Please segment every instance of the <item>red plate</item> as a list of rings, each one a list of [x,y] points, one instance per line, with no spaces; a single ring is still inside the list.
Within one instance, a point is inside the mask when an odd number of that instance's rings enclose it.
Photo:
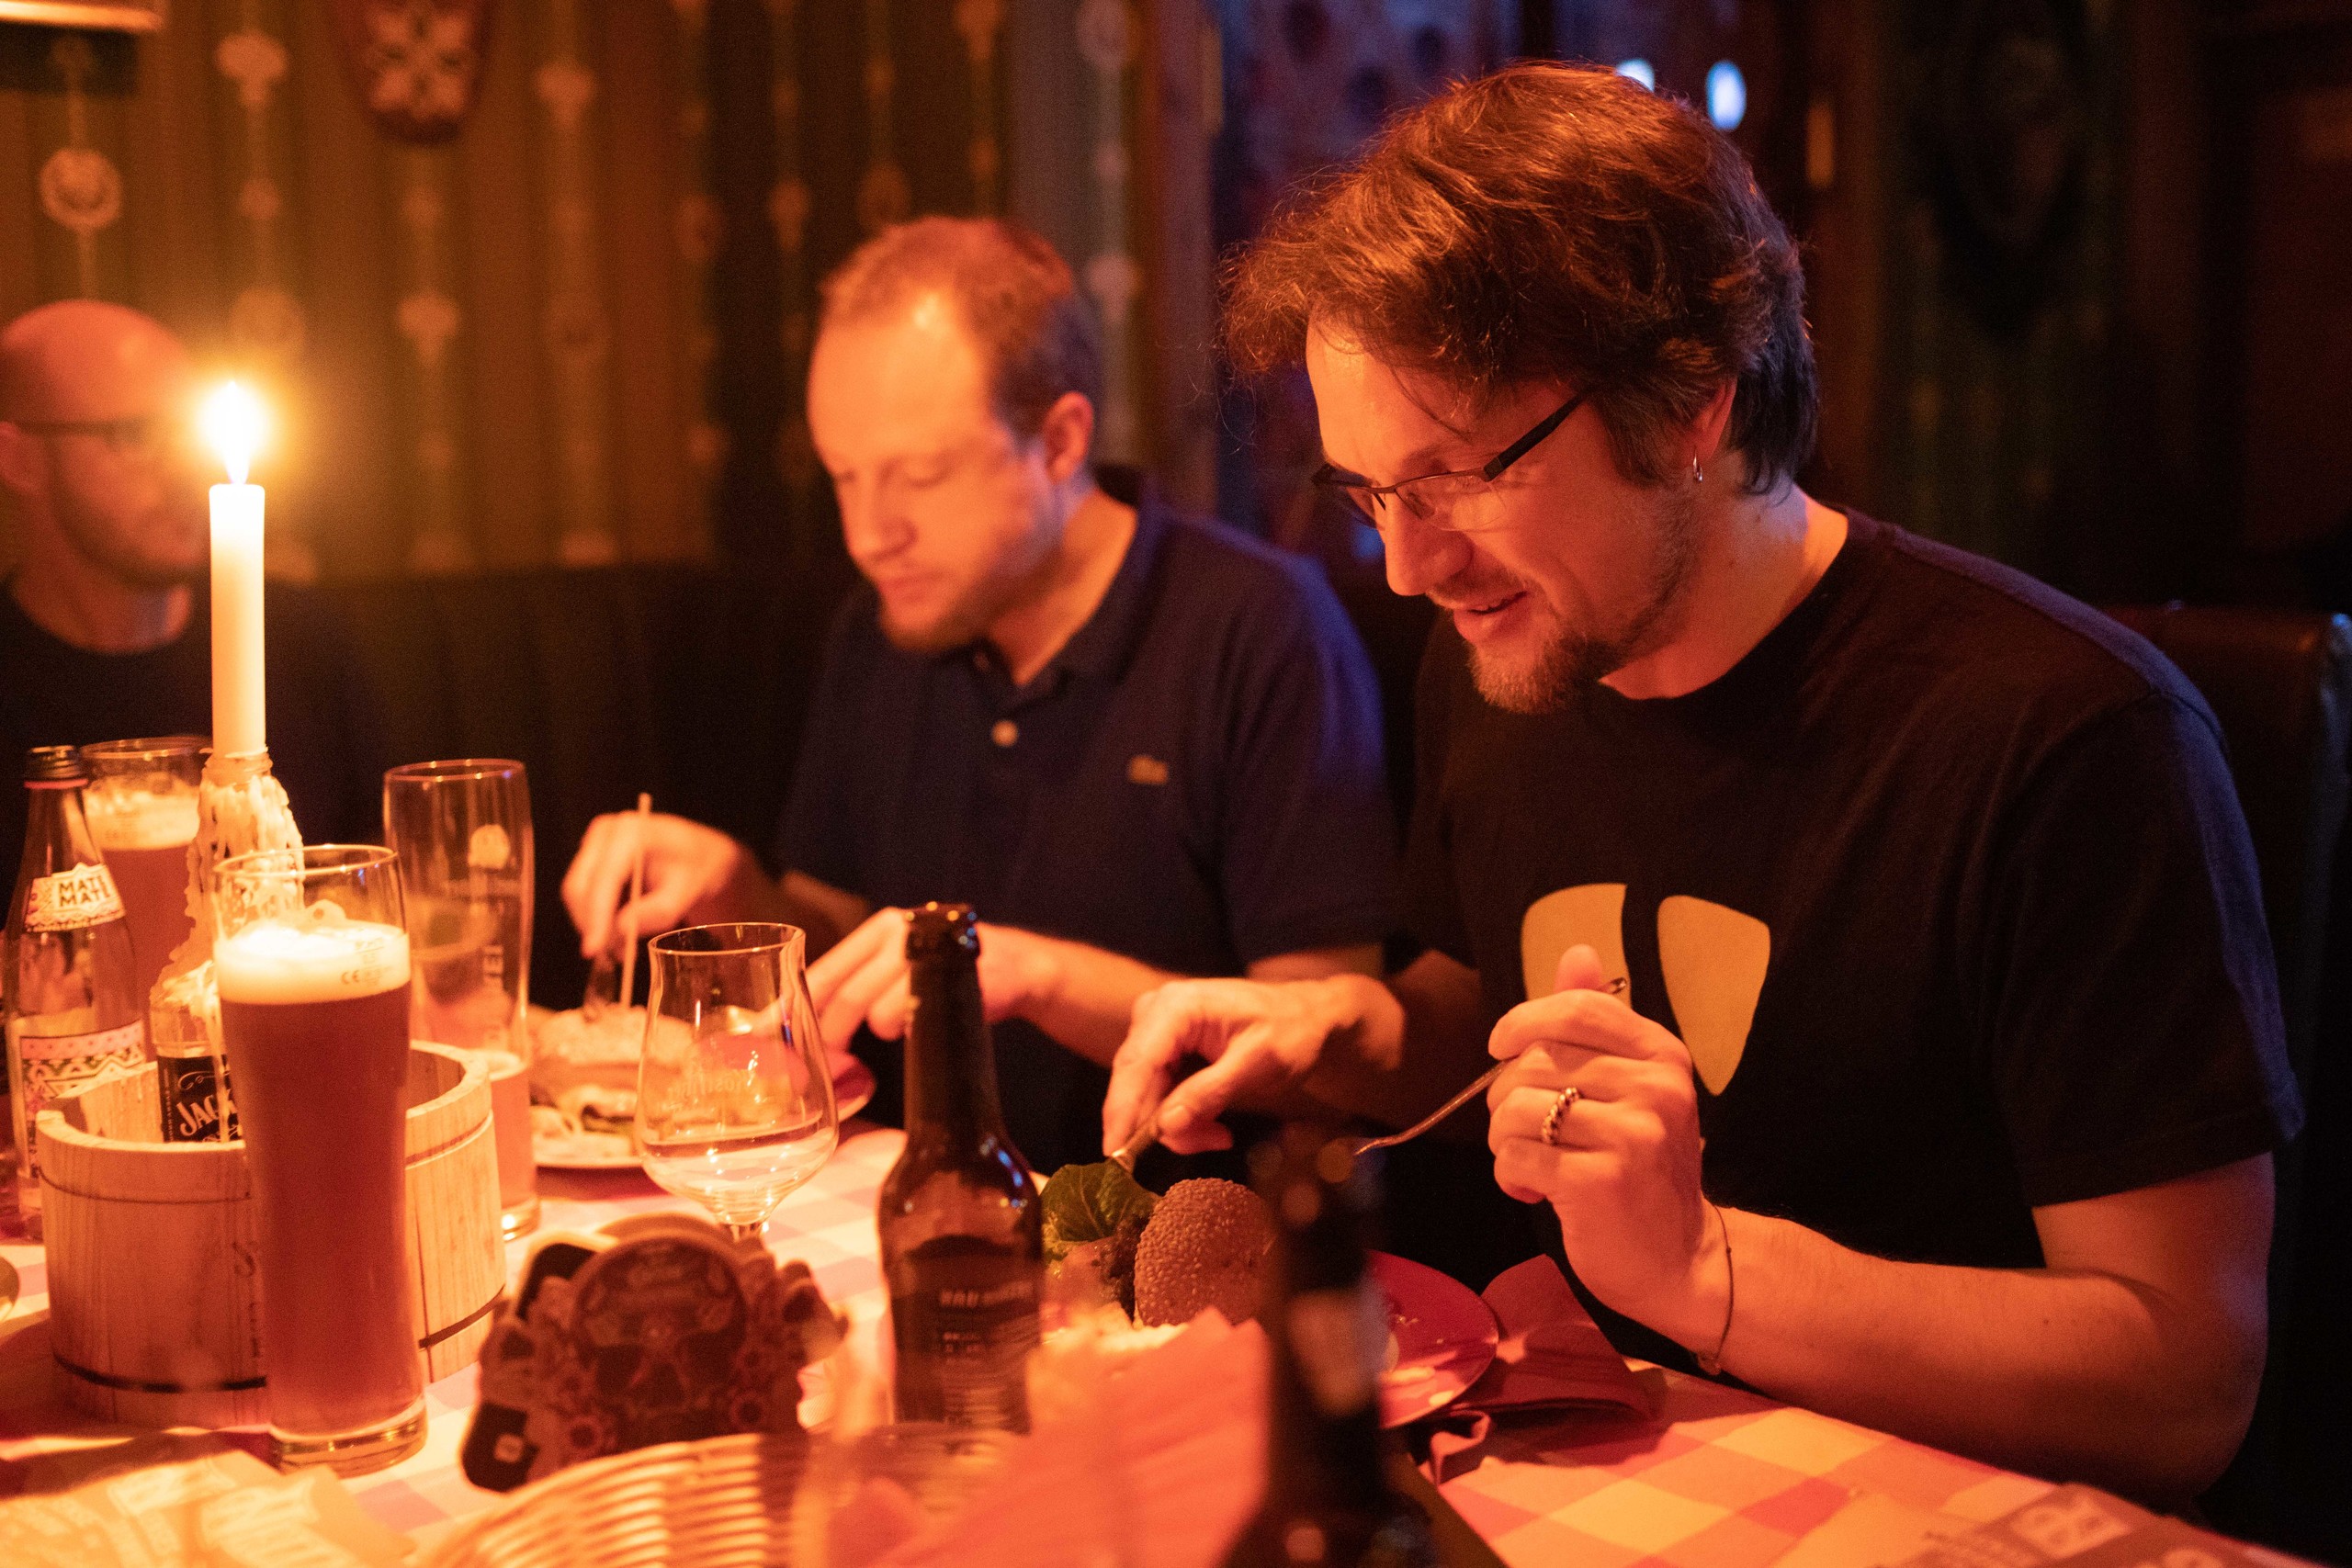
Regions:
[[[837,1118],[845,1121],[871,1102],[878,1085],[872,1069],[854,1056],[847,1058],[846,1066],[837,1064],[833,1082]]]
[[[1370,1271],[1386,1298],[1389,1330],[1396,1344],[1396,1360],[1383,1374],[1379,1387],[1383,1427],[1400,1427],[1445,1406],[1477,1382],[1494,1358],[1499,1338],[1498,1325],[1486,1303],[1466,1286],[1433,1269],[1384,1252],[1369,1254]]]

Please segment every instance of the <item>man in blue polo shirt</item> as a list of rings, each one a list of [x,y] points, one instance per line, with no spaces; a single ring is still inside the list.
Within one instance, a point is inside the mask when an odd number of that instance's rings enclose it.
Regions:
[[[825,953],[809,974],[826,1039],[840,1050],[864,1022],[894,1038],[904,1020],[903,907],[933,897],[971,902],[985,918],[981,974],[1011,1132],[1038,1168],[1096,1157],[1107,1071],[1138,996],[1177,975],[1302,977],[1378,970],[1379,943],[1392,925],[1393,822],[1384,794],[1377,695],[1368,660],[1317,570],[1216,525],[1174,516],[1146,496],[1114,498],[1088,463],[1102,378],[1099,342],[1068,269],[1044,243],[1001,222],[930,218],[877,235],[830,278],[809,378],[809,428],[839,496],[847,548],[866,581],[833,626],[777,849],[780,884],[739,840],[679,818],[609,816],[594,822],[565,880],[565,898],[592,955],[624,933],[713,919],[781,917],[807,926]],[[646,859],[642,896],[617,910],[641,836]]]

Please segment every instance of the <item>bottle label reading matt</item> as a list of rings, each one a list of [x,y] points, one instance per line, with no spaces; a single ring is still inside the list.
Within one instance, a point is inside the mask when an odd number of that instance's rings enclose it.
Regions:
[[[929,1242],[909,1253],[899,1265],[891,1302],[897,1359],[896,1387],[899,1418],[1017,1431],[1026,1431],[1025,1360],[1039,1340],[1039,1270],[1015,1249],[975,1238],[951,1237]]]
[[[93,926],[125,916],[125,909],[114,880],[104,863],[80,865],[51,875],[36,878],[28,887],[25,929],[32,932],[58,931]]]
[[[134,1023],[98,1032],[66,1036],[41,1036],[12,1031],[12,1043],[20,1063],[25,1104],[21,1111],[27,1165],[37,1174],[37,1142],[32,1132],[39,1111],[60,1099],[101,1079],[139,1067],[145,1059],[143,1025]]]

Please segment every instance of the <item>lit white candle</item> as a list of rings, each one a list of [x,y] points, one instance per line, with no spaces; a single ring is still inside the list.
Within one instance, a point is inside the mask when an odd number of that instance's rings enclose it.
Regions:
[[[225,464],[231,482],[210,488],[210,523],[213,748],[221,755],[249,754],[266,750],[263,580],[264,490],[246,481],[251,456],[262,434],[263,412],[254,397],[232,380],[209,398],[202,415],[205,433]]]

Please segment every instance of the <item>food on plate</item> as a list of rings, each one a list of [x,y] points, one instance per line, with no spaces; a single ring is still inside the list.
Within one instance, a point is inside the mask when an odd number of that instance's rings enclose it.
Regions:
[[[1152,1194],[1114,1161],[1064,1167],[1046,1180],[1042,1197],[1044,1247],[1049,1280],[1065,1303],[1115,1304],[1142,1327],[1183,1324],[1212,1305],[1236,1325],[1257,1315],[1274,1231],[1263,1200],[1246,1187],[1216,1178],[1176,1181],[1163,1197]]]
[[[537,1099],[561,1108],[568,1093],[583,1087],[634,1095],[646,1021],[642,1008],[612,1008],[592,1020],[579,1009],[548,1015],[535,1027],[532,1078]]]
[[[568,1133],[632,1135],[637,1099],[635,1089],[612,1089],[594,1084],[582,1084],[559,1094],[552,1104],[534,1106],[535,1124],[542,1120],[540,1112],[555,1119]]]
[[[642,1156],[634,1128],[635,1091],[585,1083],[564,1091],[555,1104],[537,1103],[530,1107],[535,1153],[541,1163],[604,1165],[631,1160]]]
[[[1155,1206],[1136,1245],[1134,1273],[1135,1317],[1143,1325],[1182,1324],[1212,1305],[1236,1325],[1256,1316],[1263,1295],[1264,1275],[1274,1234],[1265,1201],[1244,1186],[1220,1179],[1204,1178],[1177,1181]]]
[[[1048,1179],[1042,1191],[1043,1243],[1049,1280],[1064,1301],[1115,1303],[1123,1311],[1133,1314],[1135,1258],[1141,1233],[1159,1200],[1119,1165],[1108,1160],[1092,1164],[1066,1166]]]

